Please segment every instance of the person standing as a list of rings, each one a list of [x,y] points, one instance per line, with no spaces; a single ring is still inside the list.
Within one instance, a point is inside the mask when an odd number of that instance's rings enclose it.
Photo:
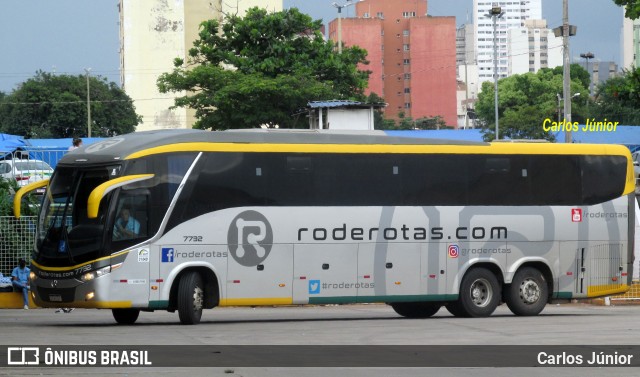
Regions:
[[[74,138],[72,142],[72,144],[68,149],[69,152],[74,150],[82,146],[82,139],[78,138]]]
[[[19,266],[14,268],[11,275],[12,281],[13,286],[20,290],[23,295],[23,302],[25,310],[29,309],[29,298],[28,296],[30,288],[29,283],[29,279],[30,269],[26,265],[26,259],[20,258],[19,262]]]

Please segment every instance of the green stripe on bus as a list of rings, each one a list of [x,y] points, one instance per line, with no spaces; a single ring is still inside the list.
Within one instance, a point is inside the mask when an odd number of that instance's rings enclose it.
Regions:
[[[435,294],[433,295],[404,295],[382,296],[346,296],[324,297],[309,297],[309,304],[332,304],[351,303],[394,302],[425,302],[430,301],[434,302],[443,301],[456,301],[459,295],[453,294]]]
[[[167,300],[158,300],[156,301],[149,301],[149,309],[167,309],[169,305],[169,301]]]
[[[552,297],[558,299],[570,299],[573,297],[573,293],[571,292],[554,292]]]

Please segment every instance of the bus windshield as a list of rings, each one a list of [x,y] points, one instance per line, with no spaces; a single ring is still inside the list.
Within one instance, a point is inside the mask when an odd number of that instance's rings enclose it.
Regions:
[[[125,162],[119,165],[84,168],[58,167],[49,184],[49,188],[38,220],[35,262],[54,267],[72,266],[103,257],[148,240],[157,233],[182,180],[195,158],[194,153],[181,153],[162,159],[152,156]],[[118,176],[151,173],[150,179],[127,184],[110,191],[102,198],[96,218],[90,218],[87,211],[89,194],[98,186]]]
[[[109,197],[102,201],[99,216],[94,219],[89,219],[87,215],[87,204],[88,196],[95,187],[109,180],[109,171],[107,167],[97,169],[81,170],[66,168],[58,168],[50,182],[49,189],[43,203],[43,207],[38,220],[38,230],[36,244],[37,256],[36,260],[41,263],[46,263],[59,266],[74,265],[99,257],[101,248],[103,244],[103,235],[106,222],[105,209],[109,203]]]

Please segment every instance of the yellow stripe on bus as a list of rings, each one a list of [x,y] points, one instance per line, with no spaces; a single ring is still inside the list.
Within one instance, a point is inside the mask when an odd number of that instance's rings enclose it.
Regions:
[[[482,145],[412,144],[317,144],[273,143],[226,143],[204,142],[187,142],[183,143],[169,144],[142,150],[129,155],[124,159],[133,159],[158,154],[181,152],[265,152],[275,153],[279,152],[302,153],[400,153],[421,154],[425,153],[442,154],[544,154],[564,155],[581,154],[606,155],[630,155],[628,148],[620,145],[576,144],[561,145],[550,143],[495,143]]]
[[[45,271],[57,272],[61,272],[70,271],[92,263],[116,257],[130,252],[130,249],[125,251],[121,252],[108,256],[100,258],[83,263],[74,266],[66,267],[47,267],[39,264],[31,259],[31,264],[35,266],[39,269]]]
[[[293,301],[292,297],[285,297],[283,298],[234,298],[220,299],[219,306],[259,306],[282,305],[292,305]]]
[[[631,288],[625,284],[619,285],[621,284],[609,284],[611,285],[587,286],[587,297],[598,297],[611,295],[616,294],[621,294],[626,292]]]
[[[62,306],[66,307],[79,308],[84,308],[91,309],[89,308],[104,309],[119,309],[132,308],[132,301],[74,301],[69,303],[51,302],[43,302],[37,306],[49,308],[58,308]]]

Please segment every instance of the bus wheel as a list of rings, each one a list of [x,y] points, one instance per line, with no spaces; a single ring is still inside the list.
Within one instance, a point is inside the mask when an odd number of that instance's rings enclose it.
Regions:
[[[534,316],[539,314],[545,307],[548,299],[548,286],[543,274],[537,269],[530,267],[526,267],[519,270],[515,275],[512,282],[509,287],[505,298],[507,306],[515,315],[524,316]]]
[[[407,303],[404,302],[400,303],[394,303],[390,304],[396,313],[404,317],[409,318],[427,318],[432,316],[437,313],[441,306],[440,304],[423,302],[411,302]]]
[[[178,295],[178,311],[180,320],[182,324],[198,324],[201,318],[204,300],[204,285],[201,276],[196,272],[193,271],[183,274],[179,282]]]
[[[461,314],[465,317],[486,317],[491,315],[495,310],[499,304],[501,295],[498,280],[492,272],[484,268],[474,268],[469,270],[462,280],[460,287],[460,296],[458,302],[451,307],[453,311]]]
[[[118,324],[125,324],[127,325],[134,324],[138,318],[140,311],[139,309],[112,309],[112,313],[114,318]]]

